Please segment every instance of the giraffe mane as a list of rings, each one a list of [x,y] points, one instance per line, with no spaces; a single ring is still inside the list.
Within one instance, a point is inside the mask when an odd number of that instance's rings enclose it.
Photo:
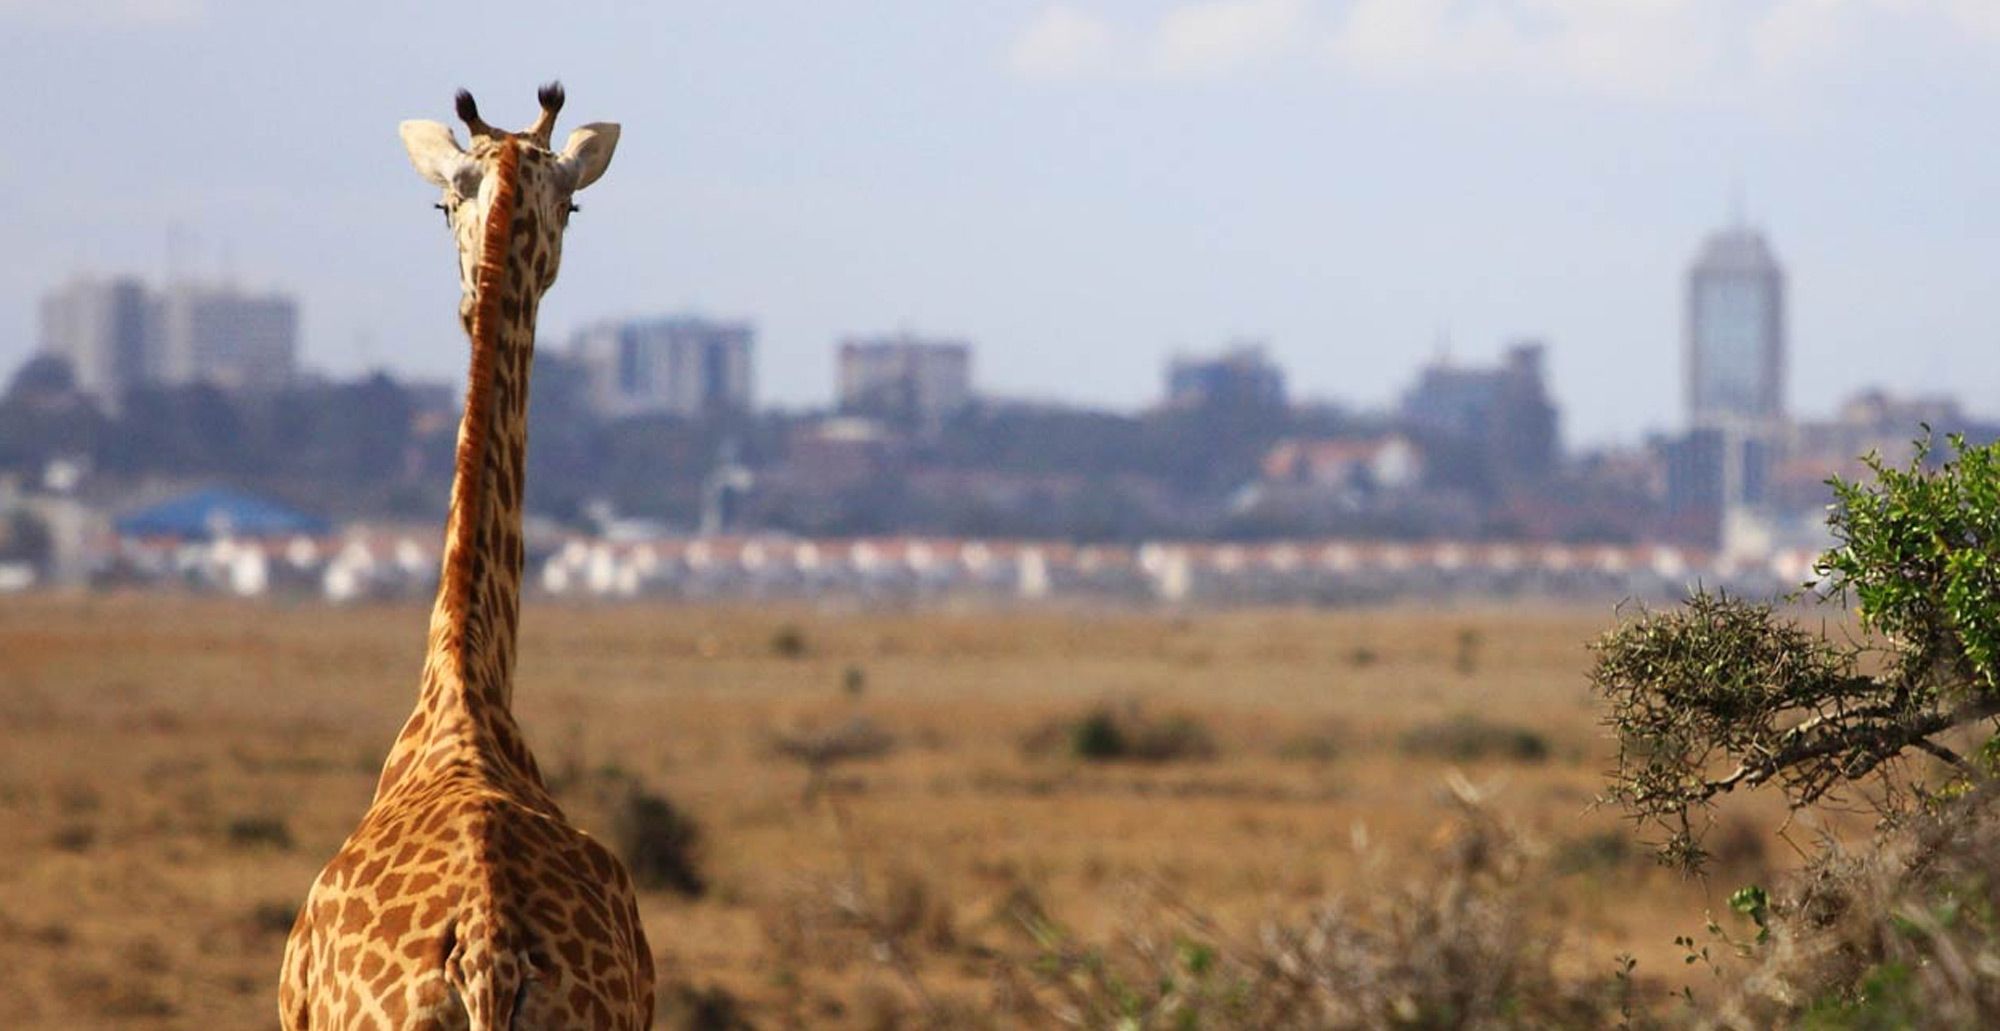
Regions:
[[[456,449],[453,518],[446,535],[451,552],[440,589],[450,624],[445,648],[457,677],[464,683],[468,646],[469,596],[475,572],[476,535],[482,511],[488,428],[491,418],[494,370],[499,344],[501,298],[504,288],[518,189],[518,147],[514,141],[506,138],[498,149],[493,196],[488,208],[479,260],[474,272],[475,296],[470,331],[471,353],[462,432]]]

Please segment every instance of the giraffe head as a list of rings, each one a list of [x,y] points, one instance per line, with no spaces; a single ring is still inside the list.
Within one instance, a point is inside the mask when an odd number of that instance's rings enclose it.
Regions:
[[[538,90],[541,113],[529,128],[516,134],[500,130],[484,122],[470,93],[462,90],[456,95],[456,111],[470,132],[470,147],[461,147],[449,127],[436,121],[412,120],[401,122],[400,134],[418,174],[442,190],[442,207],[456,240],[467,312],[475,297],[478,269],[489,238],[487,222],[501,188],[503,164],[514,164],[513,230],[507,259],[517,258],[529,304],[554,282],[560,261],[562,237],[571,213],[577,210],[572,197],[604,174],[619,138],[620,127],[613,123],[590,123],[572,131],[560,153],[550,150],[552,128],[565,98],[560,83],[551,83]]]

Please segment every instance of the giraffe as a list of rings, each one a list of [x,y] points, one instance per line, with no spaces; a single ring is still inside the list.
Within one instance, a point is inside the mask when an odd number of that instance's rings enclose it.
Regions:
[[[461,148],[448,127],[435,121],[405,121],[399,131],[416,171],[443,191],[442,205],[457,242],[462,290],[460,318],[472,347],[442,562],[417,703],[384,762],[371,807],[317,879],[287,940],[279,994],[281,1025],[289,1029],[441,1029],[644,1028],[652,1022],[654,971],[629,875],[611,852],[569,824],[544,783],[510,708],[523,560],[522,513],[527,393],[538,301],[555,279],[573,195],[603,175],[619,137],[619,125],[598,122],[574,130],[560,153],[550,150],[550,135],[565,94],[553,82],[540,90],[541,113],[529,130],[509,134],[482,121],[470,93],[459,91],[455,109],[470,131],[470,147]]]

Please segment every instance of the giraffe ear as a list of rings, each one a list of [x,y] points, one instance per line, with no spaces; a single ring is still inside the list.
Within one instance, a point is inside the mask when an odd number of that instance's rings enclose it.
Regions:
[[[608,167],[620,136],[620,126],[615,123],[590,123],[576,129],[569,136],[557,165],[570,180],[572,190],[581,190],[596,181]]]
[[[439,187],[456,189],[461,196],[470,196],[477,189],[478,165],[459,146],[448,127],[439,122],[426,120],[408,120],[400,123],[399,132],[413,166],[424,179]]]

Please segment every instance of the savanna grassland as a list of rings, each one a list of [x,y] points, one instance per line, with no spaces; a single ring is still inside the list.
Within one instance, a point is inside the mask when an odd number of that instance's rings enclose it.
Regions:
[[[1687,881],[1656,867],[1614,814],[1588,811],[1611,753],[1585,680],[1588,642],[1616,618],[1610,609],[1344,612],[1259,611],[1180,615],[1054,611],[913,613],[660,606],[590,608],[531,603],[524,618],[517,709],[531,741],[577,823],[633,848],[690,852],[662,836],[692,821],[695,895],[662,881],[642,902],[662,976],[662,1025],[898,1026],[927,1013],[985,1014],[994,1023],[1040,1024],[1060,1011],[1029,1006],[1055,950],[1195,935],[1217,947],[1255,949],[1262,930],[1331,902],[1392,888],[1420,892],[1443,854],[1463,846],[1464,805],[1448,801],[1452,782],[1520,846],[1529,906],[1513,935],[1555,947],[1554,970],[1574,985],[1610,984],[1619,954],[1636,956],[1633,981],[1648,1008],[1709,976],[1673,939],[1694,934],[1737,884],[1791,863],[1770,803],[1729,809],[1713,881]],[[413,700],[426,614],[418,606],[271,607],[167,596],[0,601],[0,1027],[271,1027],[284,933],[311,880],[367,806],[380,759]],[[668,819],[633,798],[666,799],[680,820]]]

